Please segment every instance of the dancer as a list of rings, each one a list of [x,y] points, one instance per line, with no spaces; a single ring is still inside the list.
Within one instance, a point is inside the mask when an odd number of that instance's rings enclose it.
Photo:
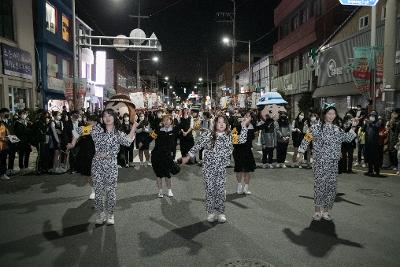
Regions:
[[[252,121],[247,128],[247,139],[245,143],[241,144],[235,143],[234,140],[237,140],[237,136],[242,132],[242,126],[240,125],[232,130],[233,144],[233,156],[235,165],[234,168],[234,172],[236,173],[237,183],[237,194],[244,194],[248,195],[252,193],[249,191],[250,173],[255,171],[256,165],[252,149],[252,143],[255,137],[255,131],[254,124],[255,126],[255,121],[253,113],[249,111],[245,114],[244,119],[249,119]],[[244,181],[244,185],[242,185],[242,180]]]
[[[226,168],[229,164],[231,154],[233,149],[232,146],[233,143],[244,144],[247,140],[247,127],[249,124],[251,119],[247,118],[243,121],[241,133],[234,138],[231,135],[228,120],[225,116],[220,115],[215,118],[213,131],[206,131],[200,136],[193,148],[189,151],[189,155],[182,158],[182,163],[185,164],[189,161],[191,157],[193,158],[200,149],[204,148],[203,173],[203,179],[205,187],[206,201],[206,209],[208,213],[207,221],[214,222],[216,219],[222,223],[226,221],[224,200],[225,201],[226,195],[225,187],[226,177]]]
[[[96,224],[102,224],[105,222],[110,225],[114,224],[114,209],[116,202],[116,189],[118,173],[117,161],[117,157],[120,145],[130,146],[135,137],[135,132],[137,127],[137,123],[134,124],[129,134],[128,135],[118,130],[118,114],[112,109],[105,109],[102,114],[103,123],[95,125],[91,132],[91,136],[95,145],[95,154],[93,159],[91,171],[95,193],[95,206],[97,214]],[[83,127],[79,127],[78,131],[74,131],[75,143],[77,138],[83,134]],[[69,148],[73,147],[74,143],[68,145]],[[103,199],[105,195],[105,204],[104,206]]]
[[[95,199],[95,191],[91,177],[91,173],[92,161],[95,154],[95,146],[92,138],[91,133],[93,129],[96,125],[98,118],[97,116],[88,116],[88,119],[86,123],[82,128],[81,135],[77,141],[77,146],[79,149],[76,158],[77,160],[75,166],[77,172],[86,177],[87,180],[91,188],[91,192],[89,196],[91,200]],[[75,130],[78,132],[79,127]]]
[[[150,130],[150,125],[144,113],[141,113],[139,116],[138,128],[136,132],[136,147],[139,151],[139,156],[140,162],[139,164],[134,166],[133,162],[129,165],[134,167],[137,170],[139,170],[141,166],[151,166],[150,160],[149,145],[151,141],[150,134],[149,136]]]
[[[162,178],[165,178],[165,182],[167,187],[167,197],[173,197],[171,186],[171,172],[174,165],[173,157],[173,153],[175,144],[175,140],[179,129],[173,126],[173,118],[169,115],[165,115],[162,119],[162,127],[155,130],[149,135],[155,140],[155,145],[152,151],[151,156],[151,160],[152,166],[157,178],[157,182],[156,183],[158,191],[158,197],[163,198],[162,182]]]
[[[333,206],[336,196],[336,191],[338,171],[338,164],[341,154],[341,146],[343,142],[351,142],[356,136],[354,130],[358,123],[358,119],[353,119],[352,123],[352,127],[349,132],[345,132],[338,127],[337,122],[337,111],[334,103],[331,104],[325,103],[323,109],[323,115],[320,123],[312,126],[305,136],[299,148],[298,162],[301,164],[304,160],[304,154],[310,142],[313,141],[313,145],[314,163],[313,167],[314,177],[314,193],[315,213],[313,217],[314,220],[321,220],[321,218],[328,220],[332,219],[329,213]]]

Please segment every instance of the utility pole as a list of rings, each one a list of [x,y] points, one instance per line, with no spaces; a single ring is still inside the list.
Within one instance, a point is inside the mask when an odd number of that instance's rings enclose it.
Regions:
[[[208,97],[210,95],[209,84],[209,64],[208,59],[208,55],[207,53],[206,64],[206,77],[207,89],[207,93]]]
[[[236,37],[236,26],[235,28],[236,20],[236,0],[231,0],[233,3],[233,17],[232,24],[233,38],[232,57],[232,81],[233,95],[237,94],[236,93],[236,86],[235,67],[235,55]]]
[[[138,91],[141,87],[140,76],[140,52],[138,49],[136,52],[136,62],[137,74],[137,87]],[[142,1],[138,0],[138,14],[137,16],[131,15],[128,16],[132,18],[137,18],[138,20],[138,27],[140,30],[140,22],[143,17],[143,19],[147,19],[150,17],[148,16],[141,16],[141,2]]]
[[[395,65],[396,45],[396,38],[393,37],[396,36],[397,28],[396,21],[398,4],[398,0],[386,0],[386,14],[384,36],[384,86],[386,111],[391,111],[393,108],[400,107],[399,102],[395,103],[396,82],[394,69]]]
[[[72,20],[73,20],[72,24],[73,28],[73,80],[73,109],[77,110],[76,103],[77,90],[78,72],[78,66],[79,56],[77,59],[76,53],[77,43],[76,24],[76,9],[75,0],[72,0],[72,6],[73,16]]]

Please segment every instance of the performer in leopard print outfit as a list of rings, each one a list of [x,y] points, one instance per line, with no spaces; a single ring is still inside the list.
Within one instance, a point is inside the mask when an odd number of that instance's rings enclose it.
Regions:
[[[312,126],[306,134],[299,148],[299,162],[304,161],[304,153],[312,140],[313,142],[313,146],[314,164],[313,168],[314,176],[314,193],[315,213],[313,217],[314,220],[319,220],[322,218],[326,220],[331,220],[331,217],[328,212],[333,206],[336,197],[336,193],[338,170],[338,164],[341,154],[341,146],[343,142],[351,142],[356,136],[354,130],[358,123],[356,119],[352,121],[352,127],[349,132],[345,132],[336,125],[337,115],[337,111],[334,104],[329,104],[325,103],[321,122]]]
[[[91,171],[95,193],[95,208],[98,214],[96,221],[96,224],[103,224],[105,221],[108,224],[114,224],[114,209],[116,202],[116,189],[118,173],[117,160],[117,156],[121,145],[126,146],[130,146],[135,137],[135,133],[138,123],[134,124],[129,134],[127,135],[117,129],[118,117],[115,111],[111,109],[106,109],[101,116],[103,123],[95,125],[90,133],[95,146],[95,154],[92,163]],[[74,139],[73,143],[68,145],[69,148],[73,147],[76,142],[76,139],[83,134],[83,128],[81,127],[74,131]],[[105,204],[104,206],[103,199],[105,195]]]
[[[251,118],[245,119],[242,124],[242,129],[240,135],[231,135],[227,118],[224,116],[217,116],[215,120],[213,131],[207,131],[203,132],[190,151],[188,156],[182,158],[182,163],[186,163],[195,156],[197,152],[204,148],[203,171],[203,179],[205,188],[206,202],[205,204],[208,214],[207,221],[214,222],[217,218],[219,222],[226,222],[226,216],[224,215],[225,207],[224,205],[225,197],[226,168],[229,164],[230,156],[233,150],[233,144],[244,144],[247,140],[247,126],[249,125]]]

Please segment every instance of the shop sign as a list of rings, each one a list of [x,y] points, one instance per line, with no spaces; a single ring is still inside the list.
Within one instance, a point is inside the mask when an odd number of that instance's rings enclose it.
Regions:
[[[32,79],[32,58],[29,52],[23,50],[16,47],[9,46],[5,44],[2,44],[2,56],[3,74],[7,75],[19,77],[27,79]]]
[[[73,79],[71,78],[64,78],[65,88],[65,97],[67,101],[72,101],[73,99]]]
[[[59,79],[52,77],[48,77],[47,81],[47,85],[48,89],[50,89],[63,92],[65,91],[65,85],[64,80]]]

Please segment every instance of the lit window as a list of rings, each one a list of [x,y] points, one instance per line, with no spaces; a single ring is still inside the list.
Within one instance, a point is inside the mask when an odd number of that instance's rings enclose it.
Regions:
[[[368,27],[369,23],[369,17],[367,14],[366,16],[360,17],[359,22],[359,30],[361,30],[367,27]]]
[[[58,71],[57,56],[53,54],[49,53],[47,53],[47,72],[49,77],[57,77]]]
[[[51,32],[54,33],[56,32],[56,9],[52,5],[47,2],[46,3],[46,29]]]
[[[63,71],[62,69],[63,77],[66,78],[71,76],[71,64],[69,60],[67,60],[63,59],[62,61]]]
[[[12,40],[14,40],[14,34],[13,5],[13,1],[11,0],[2,0],[0,4],[0,37],[3,37]]]
[[[64,40],[68,42],[70,41],[70,21],[68,17],[63,14],[62,17],[62,36],[63,40]]]

